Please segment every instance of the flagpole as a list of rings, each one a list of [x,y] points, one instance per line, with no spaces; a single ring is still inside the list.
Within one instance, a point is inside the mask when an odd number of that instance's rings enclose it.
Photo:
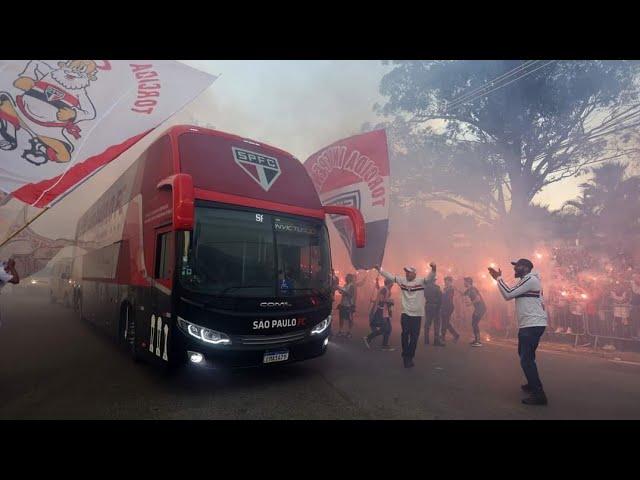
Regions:
[[[25,229],[38,218],[42,215],[51,207],[47,206],[40,212],[16,231],[13,233],[0,244],[0,248],[2,247],[13,238],[23,231]]]

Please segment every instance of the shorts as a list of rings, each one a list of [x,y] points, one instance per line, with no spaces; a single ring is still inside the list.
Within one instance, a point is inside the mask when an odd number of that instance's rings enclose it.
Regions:
[[[352,323],[352,307],[348,306],[344,306],[340,305],[338,308],[339,314],[339,319],[341,328],[346,321],[351,327]]]

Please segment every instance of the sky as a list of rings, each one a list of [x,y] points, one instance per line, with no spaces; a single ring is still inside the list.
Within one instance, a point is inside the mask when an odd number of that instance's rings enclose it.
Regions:
[[[267,60],[247,61],[189,60],[184,63],[220,77],[189,105],[166,122],[144,141],[134,147],[60,202],[54,215],[53,209],[34,224],[35,229],[52,236],[72,236],[76,220],[97,196],[103,192],[159,134],[171,124],[192,123],[209,126],[275,146],[287,151],[303,161],[315,152],[339,139],[358,133],[363,123],[380,121],[373,111],[373,104],[384,101],[378,90],[380,79],[392,67],[379,61],[326,60],[322,61],[271,61]],[[550,186],[536,197],[535,201],[556,208],[577,195],[579,180],[571,179]]]
[[[206,93],[215,106],[215,112],[198,110],[197,114],[203,118],[209,118],[217,128],[226,130],[277,146],[288,151],[303,161],[313,153],[336,140],[358,133],[363,123],[381,121],[373,112],[373,104],[386,100],[379,92],[380,78],[393,67],[378,61],[294,61],[186,61],[190,66],[221,76]],[[578,186],[585,179],[570,179],[548,186],[535,197],[534,201],[554,208],[560,208],[564,202],[577,196],[579,192]]]

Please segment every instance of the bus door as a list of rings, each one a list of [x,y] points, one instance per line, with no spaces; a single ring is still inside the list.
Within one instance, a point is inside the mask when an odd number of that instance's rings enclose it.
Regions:
[[[150,326],[150,339],[148,347],[149,352],[161,363],[169,362],[170,347],[169,340],[172,326],[176,323],[172,316],[172,289],[173,277],[176,263],[175,244],[175,233],[170,225],[159,228],[155,228],[155,245],[153,285],[149,292],[150,297],[147,303],[152,310],[147,314],[151,316]]]

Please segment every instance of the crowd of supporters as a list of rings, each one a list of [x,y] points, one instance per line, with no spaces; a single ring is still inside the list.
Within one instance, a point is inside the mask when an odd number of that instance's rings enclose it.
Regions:
[[[546,337],[549,340],[575,339],[576,344],[602,347],[608,350],[635,348],[640,345],[640,266],[629,251],[594,252],[584,247],[565,245],[545,248],[542,252],[535,252],[536,270],[540,272],[544,285],[544,300],[549,316],[549,326]],[[483,340],[487,340],[494,336],[504,337],[516,333],[513,302],[504,302],[492,278],[482,272],[473,277],[473,286],[480,292],[486,308],[481,323]],[[456,293],[453,298],[454,308],[448,323],[457,331],[469,336],[473,335],[472,322],[474,306],[470,298],[464,294],[468,289],[463,275],[453,275],[450,281]],[[375,285],[375,271],[353,273],[351,279],[358,293],[350,303],[350,321],[358,311],[365,319],[377,292]],[[444,274],[436,281],[444,289]],[[400,293],[392,289],[390,296],[392,300]],[[344,276],[341,281],[344,286]]]

